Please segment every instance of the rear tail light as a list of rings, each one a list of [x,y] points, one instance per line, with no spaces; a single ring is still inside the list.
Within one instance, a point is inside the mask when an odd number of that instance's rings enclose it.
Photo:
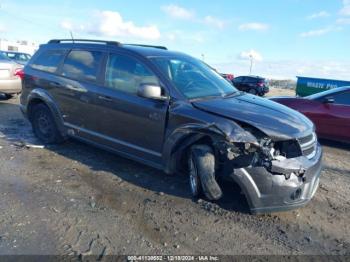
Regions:
[[[20,78],[21,79],[25,78],[24,77],[24,73],[23,68],[17,68],[16,70],[15,68],[14,76],[16,76]]]

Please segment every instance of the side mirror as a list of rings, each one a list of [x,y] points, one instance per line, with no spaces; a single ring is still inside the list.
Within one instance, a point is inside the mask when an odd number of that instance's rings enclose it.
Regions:
[[[167,97],[161,95],[162,90],[160,86],[149,84],[141,84],[138,89],[138,93],[137,91],[138,96],[145,98],[153,99],[157,100],[161,100],[163,101],[167,100]]]
[[[325,104],[333,104],[335,101],[333,97],[326,97],[323,102]]]

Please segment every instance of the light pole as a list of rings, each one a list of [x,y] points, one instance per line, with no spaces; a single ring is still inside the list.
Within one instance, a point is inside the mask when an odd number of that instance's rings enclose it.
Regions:
[[[252,54],[249,55],[250,61],[250,69],[249,73],[251,76],[253,67],[254,58]]]

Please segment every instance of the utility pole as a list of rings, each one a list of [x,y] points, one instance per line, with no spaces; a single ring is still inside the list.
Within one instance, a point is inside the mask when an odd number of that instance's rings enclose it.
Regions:
[[[72,38],[73,43],[75,43],[72,31],[70,29],[69,33],[70,31],[71,40]]]

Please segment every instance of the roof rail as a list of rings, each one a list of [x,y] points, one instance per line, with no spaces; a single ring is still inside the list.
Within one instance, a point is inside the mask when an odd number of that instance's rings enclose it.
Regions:
[[[161,46],[151,45],[135,44],[125,44],[123,45],[136,46],[144,47],[155,48],[164,50],[168,50],[167,47]]]
[[[120,46],[120,43],[116,41],[109,41],[99,40],[81,39],[53,39],[49,41],[48,44],[57,44],[65,42],[76,43],[97,43],[109,45]]]

